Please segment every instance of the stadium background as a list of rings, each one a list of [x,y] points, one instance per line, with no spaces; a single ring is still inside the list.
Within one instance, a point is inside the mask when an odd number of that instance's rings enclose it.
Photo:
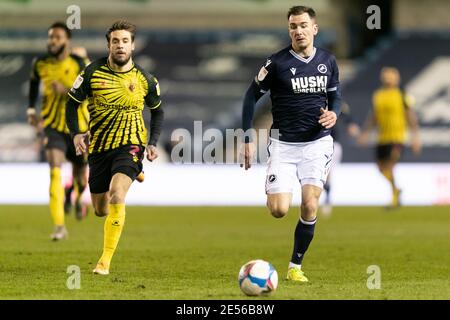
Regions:
[[[240,292],[236,279],[240,266],[254,258],[269,260],[278,271],[280,283],[272,299],[450,299],[449,255],[450,151],[450,21],[448,17],[450,2],[446,0],[395,0],[389,1],[337,0],[123,0],[96,1],[88,0],[0,0],[0,244],[0,299],[250,299]],[[295,226],[298,220],[298,194],[287,218],[273,219],[264,207],[265,164],[261,163],[245,173],[238,165],[174,164],[170,162],[171,134],[177,127],[193,131],[193,120],[202,120],[203,132],[208,128],[226,129],[239,127],[242,101],[245,90],[267,56],[288,43],[285,15],[288,7],[298,4],[312,5],[318,13],[320,28],[317,45],[333,50],[338,59],[344,96],[357,123],[362,124],[370,107],[372,91],[377,87],[380,66],[393,65],[400,69],[406,89],[415,97],[424,148],[422,155],[414,158],[408,149],[396,172],[406,206],[389,212],[383,208],[390,200],[389,187],[373,165],[373,148],[362,149],[341,131],[341,141],[344,146],[344,163],[335,170],[332,197],[336,207],[330,217],[319,215],[315,236],[303,264],[311,283],[304,286],[282,280],[286,273]],[[128,195],[126,223],[109,277],[98,277],[91,274],[103,242],[103,220],[90,213],[84,221],[77,221],[72,213],[65,217],[70,236],[67,241],[51,242],[48,236],[51,229],[48,201],[49,169],[43,158],[37,133],[26,122],[28,79],[32,57],[45,52],[47,26],[57,20],[65,21],[71,14],[66,11],[71,4],[81,8],[81,30],[74,30],[72,45],[86,47],[90,58],[95,59],[106,54],[105,30],[117,18],[126,18],[138,25],[136,61],[157,76],[161,83],[166,122],[160,146],[162,157],[152,164],[145,162],[146,180],[143,184],[134,183]],[[381,9],[381,30],[367,30],[368,5],[378,5]],[[263,129],[271,122],[264,99],[254,124]],[[381,288],[372,289],[370,285],[372,267],[379,267]],[[80,288],[70,287],[73,267],[80,270]],[[157,301],[146,313],[165,306]],[[301,301],[295,301],[291,306],[297,311]],[[69,179],[70,167],[65,167],[65,179]]]
[[[66,10],[75,3],[81,10],[81,29],[74,30],[72,46],[85,46],[91,60],[106,55],[105,30],[117,18],[126,18],[138,26],[136,61],[158,77],[161,83],[166,119],[164,131],[159,147],[163,156],[153,164],[145,163],[149,179],[143,185],[134,185],[127,200],[131,204],[186,205],[207,204],[262,205],[264,201],[265,164],[244,173],[237,165],[171,165],[170,155],[173,145],[171,134],[177,127],[193,131],[193,121],[202,120],[203,132],[209,128],[239,128],[242,99],[248,85],[266,56],[289,43],[285,22],[286,8],[298,2],[281,0],[207,0],[90,1],[9,0],[0,2],[0,203],[47,203],[47,169],[36,133],[26,122],[25,112],[27,105],[28,79],[32,57],[45,51],[46,29],[55,20],[65,20],[72,14]],[[405,88],[416,100],[415,108],[419,118],[424,149],[421,155],[415,158],[408,148],[397,171],[399,185],[404,187],[404,204],[426,205],[450,203],[450,84],[448,76],[450,69],[449,21],[446,15],[450,8],[449,1],[433,0],[425,3],[416,0],[376,1],[338,1],[320,0],[301,2],[315,7],[319,18],[320,31],[316,45],[329,49],[338,57],[345,100],[350,106],[354,118],[361,126],[371,105],[371,94],[378,85],[378,72],[383,65],[399,67]],[[341,141],[344,147],[343,164],[336,168],[332,197],[337,205],[380,205],[388,202],[390,194],[388,185],[377,171],[373,162],[373,148],[361,148],[341,131]],[[381,8],[381,30],[370,30],[366,27],[367,7],[375,4]],[[265,129],[270,123],[267,106],[261,106],[255,124]],[[203,151],[197,147],[192,156]],[[202,141],[203,148],[209,143]]]

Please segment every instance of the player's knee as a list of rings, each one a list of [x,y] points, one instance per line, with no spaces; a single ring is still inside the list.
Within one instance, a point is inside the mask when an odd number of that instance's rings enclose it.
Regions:
[[[268,202],[267,206],[272,216],[276,218],[282,218],[287,214],[289,209],[289,205],[285,205],[278,203],[272,203]]]
[[[303,217],[309,220],[312,218],[314,220],[318,207],[317,201],[314,199],[312,200],[307,200],[302,202],[301,207],[301,212]]]
[[[96,216],[101,217],[107,216],[108,214],[108,206],[101,202],[95,201],[93,201],[92,204],[94,208],[94,212]]]
[[[125,193],[122,189],[118,188],[112,188],[110,191],[110,203],[115,204],[120,203],[124,203],[125,201]]]
[[[95,209],[95,215],[99,217],[104,217],[108,215],[108,214],[109,213],[104,210],[99,210]]]

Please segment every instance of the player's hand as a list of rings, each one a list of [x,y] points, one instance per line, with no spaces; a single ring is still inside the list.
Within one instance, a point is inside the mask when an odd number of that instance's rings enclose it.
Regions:
[[[357,141],[358,145],[364,147],[368,146],[369,140],[369,133],[367,132],[363,132],[359,137]]]
[[[320,109],[320,110],[322,114],[321,115],[319,119],[319,123],[326,129],[330,129],[331,128],[335,125],[337,120],[337,116],[335,112],[327,110],[323,108]]]
[[[59,94],[63,95],[67,94],[68,90],[61,82],[57,81],[52,81],[51,84],[53,91]]]
[[[247,171],[250,167],[251,169],[251,164],[255,156],[255,145],[253,142],[251,142],[243,144],[242,145],[240,152],[240,167],[244,167]]]
[[[147,159],[151,162],[159,157],[157,151],[156,146],[152,145],[148,145],[146,148],[147,154]]]
[[[357,124],[353,123],[350,123],[347,128],[347,131],[350,137],[351,136],[353,138],[358,138],[356,137],[360,136],[360,128]]]
[[[422,149],[422,145],[418,134],[416,133],[417,134],[413,134],[411,138],[411,146],[412,150],[415,155],[419,155],[421,153]]]
[[[89,144],[89,132],[84,133],[76,134],[73,139],[76,153],[77,156],[81,155],[85,153],[87,153]]]
[[[36,110],[33,108],[29,108],[27,111],[27,122],[31,125],[36,128],[38,128],[39,122],[40,121],[38,115],[36,114]]]

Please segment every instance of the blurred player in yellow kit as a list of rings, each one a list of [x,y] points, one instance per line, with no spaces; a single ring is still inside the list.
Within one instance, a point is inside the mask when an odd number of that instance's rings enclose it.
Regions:
[[[412,149],[415,154],[419,154],[421,150],[421,144],[419,136],[419,128],[417,118],[412,108],[412,99],[406,95],[400,87],[400,74],[397,68],[390,67],[386,67],[381,70],[380,78],[382,86],[373,93],[373,108],[367,120],[359,140],[360,145],[367,145],[369,134],[372,129],[376,128],[378,132],[376,155],[377,166],[382,174],[389,182],[392,188],[392,201],[390,207],[398,207],[400,204],[400,195],[401,191],[398,187],[395,182],[393,170],[400,158],[405,143],[407,139],[408,126],[411,132],[411,143]]]
[[[47,44],[48,54],[36,58],[33,62],[30,80],[29,101],[27,112],[28,122],[37,128],[43,127],[45,138],[44,142],[47,160],[50,166],[50,181],[49,200],[50,210],[54,225],[54,231],[50,237],[54,240],[60,240],[66,238],[68,234],[65,227],[64,210],[64,189],[61,179],[61,166],[65,159],[69,160],[72,164],[74,177],[76,184],[77,200],[80,201],[81,195],[87,184],[86,172],[87,162],[84,156],[77,156],[65,122],[65,106],[67,99],[67,93],[77,76],[85,68],[85,60],[70,53],[70,44],[71,32],[64,23],[56,22],[49,27]],[[43,86],[43,95],[40,116],[36,112],[36,106],[39,94],[40,82]],[[87,129],[87,119],[80,120],[82,128]]]

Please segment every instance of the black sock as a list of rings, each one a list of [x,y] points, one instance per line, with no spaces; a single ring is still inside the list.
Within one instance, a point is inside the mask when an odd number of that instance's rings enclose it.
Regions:
[[[329,183],[327,181],[324,185],[323,189],[325,192],[325,203],[328,204],[330,203],[330,187],[331,187]]]
[[[302,264],[303,258],[313,238],[315,229],[316,219],[310,222],[308,221],[304,221],[300,219],[295,230],[295,234],[294,247],[292,255],[291,262],[295,264]]]

